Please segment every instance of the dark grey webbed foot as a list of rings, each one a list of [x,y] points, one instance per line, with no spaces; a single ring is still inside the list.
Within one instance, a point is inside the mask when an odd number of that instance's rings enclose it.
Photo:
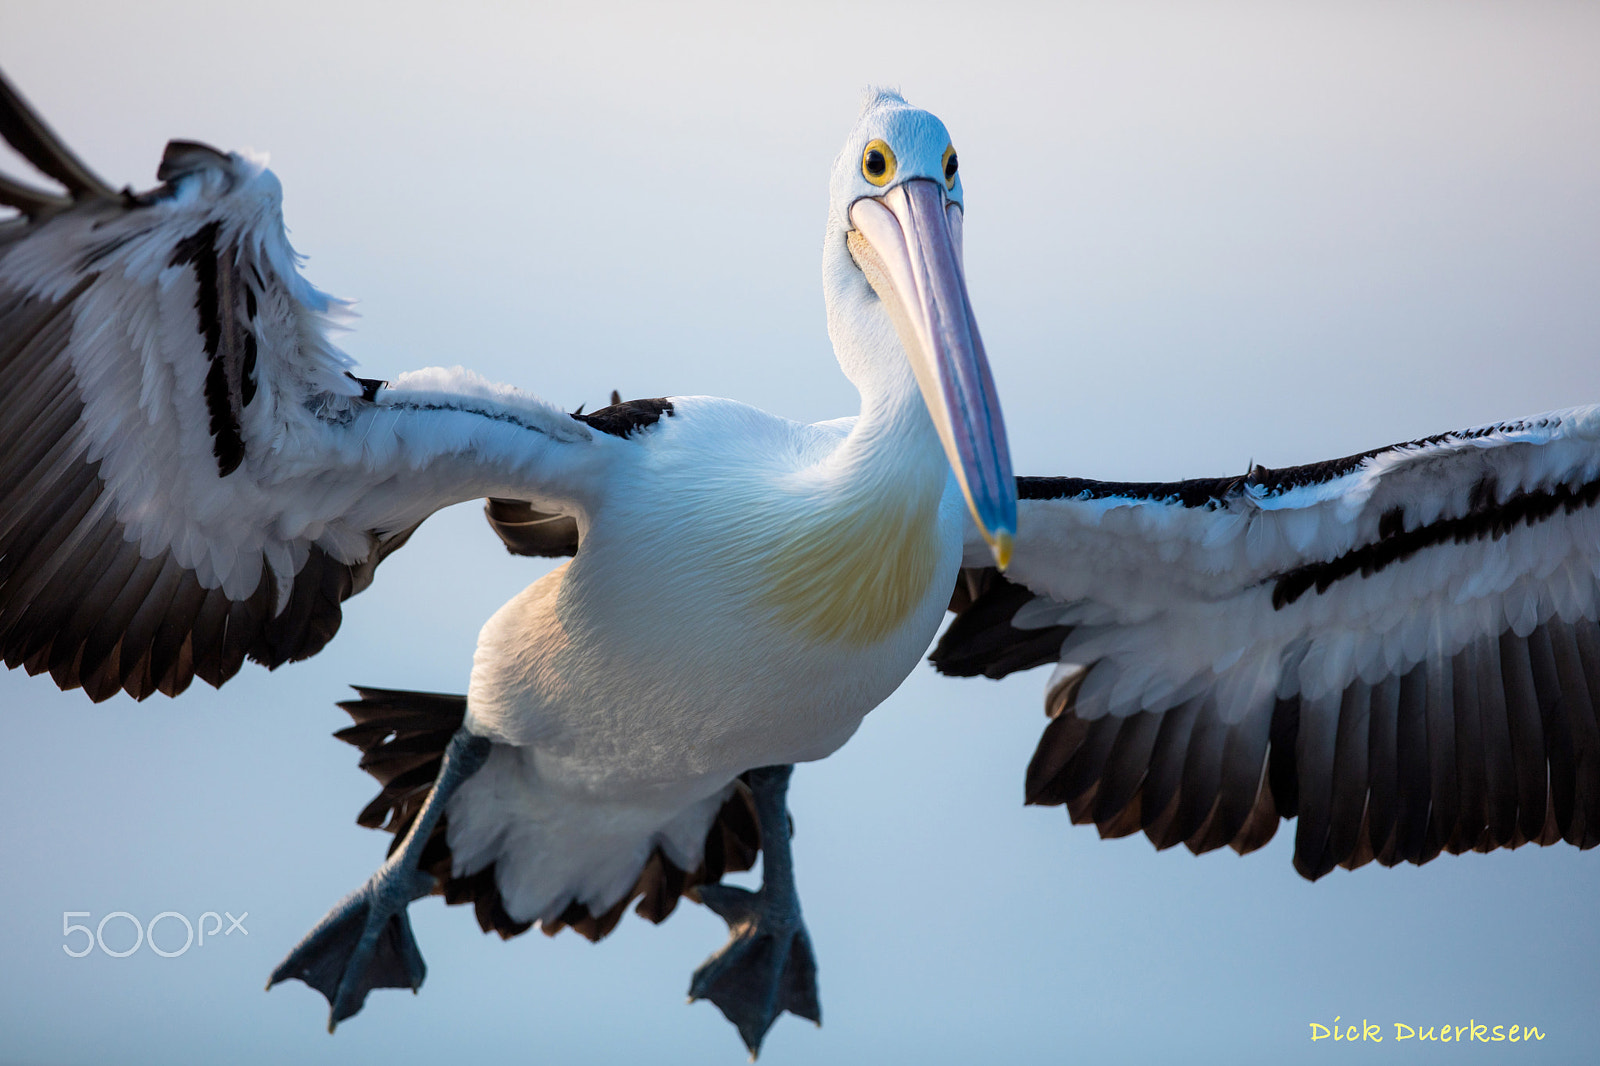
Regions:
[[[360,1011],[368,992],[376,988],[409,988],[417,992],[427,972],[409,922],[407,905],[432,891],[435,878],[419,869],[420,854],[451,796],[463,781],[483,765],[492,744],[485,738],[473,736],[463,727],[453,736],[445,752],[432,791],[397,849],[362,887],[335,905],[274,970],[266,986],[298,978],[325,996],[330,1006],[328,1031],[333,1033],[338,1023]]]
[[[734,1024],[754,1059],[767,1032],[784,1010],[821,1025],[815,955],[802,917],[794,879],[785,796],[791,765],[754,770],[749,777],[762,832],[763,884],[758,892],[721,884],[705,885],[697,890],[699,900],[729,923],[730,941],[694,972],[689,992],[689,1000],[708,999]]]
[[[391,858],[367,883],[334,906],[273,971],[268,986],[296,977],[323,994],[330,1004],[328,1032],[360,1010],[369,991],[375,988],[420,988],[427,970],[411,929],[407,909],[410,902],[430,892],[434,879],[413,868],[405,869]]]
[[[763,906],[763,895],[732,886],[708,885],[698,890],[701,901],[729,923],[732,938],[694,972],[689,992],[690,1000],[703,999],[713,1002],[736,1027],[754,1058],[769,1028],[784,1010],[820,1024],[821,1019],[816,977],[817,968],[809,936],[797,911],[791,918],[773,916],[772,908]]]

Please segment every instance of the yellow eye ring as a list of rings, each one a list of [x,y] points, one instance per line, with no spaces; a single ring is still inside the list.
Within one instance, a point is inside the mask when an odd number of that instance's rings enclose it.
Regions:
[[[948,145],[944,153],[941,165],[947,190],[953,190],[958,168],[958,158],[953,145]]]
[[[879,187],[887,185],[894,177],[897,166],[896,158],[893,152],[883,140],[875,139],[868,144],[864,150],[861,163],[862,174],[869,183]]]

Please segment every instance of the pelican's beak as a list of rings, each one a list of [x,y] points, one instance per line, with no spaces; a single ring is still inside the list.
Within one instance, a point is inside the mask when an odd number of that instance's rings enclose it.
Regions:
[[[912,179],[899,184],[883,196],[859,199],[849,208],[853,229],[846,235],[852,255],[887,308],[909,358],[925,402],[974,519],[1002,571],[1009,563],[1017,522],[1016,488],[999,403],[979,332],[969,304],[961,256],[962,208],[946,201],[943,189],[931,179]]]

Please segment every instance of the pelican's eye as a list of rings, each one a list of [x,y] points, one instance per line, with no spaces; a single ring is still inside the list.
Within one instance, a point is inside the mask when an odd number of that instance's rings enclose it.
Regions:
[[[883,140],[875,139],[866,146],[862,158],[862,172],[867,181],[876,186],[885,186],[893,179],[896,169],[896,158],[893,152]]]
[[[945,183],[948,189],[953,190],[958,168],[958,158],[952,144],[946,148],[943,158],[943,171]]]

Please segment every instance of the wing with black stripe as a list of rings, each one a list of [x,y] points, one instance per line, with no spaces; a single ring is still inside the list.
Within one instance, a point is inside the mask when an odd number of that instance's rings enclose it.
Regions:
[[[60,191],[9,178],[0,183],[0,201],[19,213],[0,225],[0,656],[100,700],[120,690],[138,697],[182,691],[195,676],[220,685],[248,658],[272,666],[316,653],[339,628],[342,601],[370,583],[374,569],[428,514],[447,504],[488,495],[526,502],[551,515],[571,515],[604,448],[591,427],[528,395],[481,381],[465,371],[426,370],[389,383],[358,379],[328,336],[341,305],[307,283],[284,233],[278,181],[261,161],[187,142],[169,144],[153,191],[116,193],[69,152],[9,84],[0,78],[0,133]]]
[[[1226,844],[1245,852],[1270,840],[1280,818],[1296,818],[1296,869],[1313,879],[1339,865],[1423,863],[1439,854],[1565,841],[1587,849],[1600,839],[1600,408],[1591,407],[1446,434],[1310,466],[1164,484],[1108,483],[1069,478],[1020,478],[1019,531],[1013,565],[1004,577],[987,568],[975,530],[950,624],[932,659],[945,674],[998,676],[1047,663],[1055,667],[1046,702],[1051,719],[1027,774],[1028,802],[1067,805],[1075,822],[1093,822],[1107,836],[1144,831],[1160,848],[1183,842],[1197,853]]]

